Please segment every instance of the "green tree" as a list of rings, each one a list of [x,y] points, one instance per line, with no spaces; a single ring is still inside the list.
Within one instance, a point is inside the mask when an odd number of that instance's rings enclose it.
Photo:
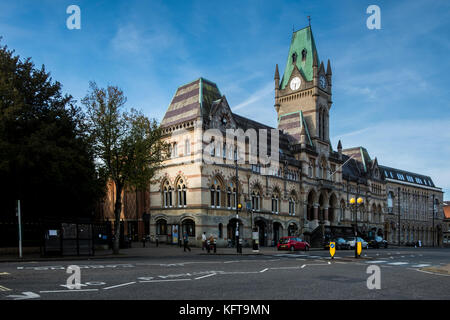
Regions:
[[[104,184],[99,178],[94,161],[94,153],[84,120],[85,116],[70,95],[62,95],[60,83],[52,79],[43,66],[39,69],[35,68],[30,58],[23,60],[4,45],[0,51],[0,193],[4,200],[2,204],[2,216],[15,216],[15,200],[20,199],[24,218],[38,218],[50,216],[84,216],[91,217],[98,199],[103,197]]]
[[[114,206],[114,228],[115,240],[113,244],[113,251],[116,255],[119,251],[120,231],[120,216],[122,205],[122,191],[127,187],[145,190],[164,160],[168,157],[169,145],[161,139],[162,131],[156,120],[150,120],[141,113],[134,109],[129,112],[124,111],[126,99],[122,90],[115,86],[109,86],[105,89],[97,87],[96,83],[91,82],[89,92],[82,102],[87,110],[89,126],[94,145],[98,168],[104,175],[106,179],[113,181],[117,197]]]

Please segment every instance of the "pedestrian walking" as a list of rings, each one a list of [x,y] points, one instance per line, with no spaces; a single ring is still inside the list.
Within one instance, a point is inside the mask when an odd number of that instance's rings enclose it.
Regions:
[[[202,237],[202,252],[206,247],[206,239],[207,241],[206,236],[206,232],[203,232]]]
[[[185,252],[187,248],[188,249],[190,253],[191,249],[189,246],[189,238],[187,232],[185,231],[183,235],[184,248],[184,252]]]

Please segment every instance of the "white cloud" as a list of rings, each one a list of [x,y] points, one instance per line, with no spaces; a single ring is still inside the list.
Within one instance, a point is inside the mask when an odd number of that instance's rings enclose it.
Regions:
[[[234,112],[241,109],[245,107],[249,107],[253,105],[261,100],[269,98],[270,95],[273,95],[274,91],[274,82],[270,82],[252,94],[250,96],[240,103],[233,107],[232,106],[232,111]]]

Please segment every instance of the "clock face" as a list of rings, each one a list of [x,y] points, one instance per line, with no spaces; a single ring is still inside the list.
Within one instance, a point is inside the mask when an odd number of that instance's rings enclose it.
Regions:
[[[298,77],[296,77],[291,80],[290,85],[291,90],[296,90],[300,88],[301,83],[301,79]]]
[[[321,76],[319,80],[320,82],[320,87],[324,89],[326,88],[327,84],[326,80],[324,76]]]

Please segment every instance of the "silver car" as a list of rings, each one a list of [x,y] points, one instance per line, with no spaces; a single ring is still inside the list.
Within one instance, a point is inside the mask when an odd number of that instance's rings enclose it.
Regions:
[[[357,242],[361,242],[361,245],[363,249],[368,249],[368,242],[367,242],[363,239],[359,237],[357,237]],[[355,238],[347,238],[348,242],[347,242],[351,249],[354,249],[355,247]]]

